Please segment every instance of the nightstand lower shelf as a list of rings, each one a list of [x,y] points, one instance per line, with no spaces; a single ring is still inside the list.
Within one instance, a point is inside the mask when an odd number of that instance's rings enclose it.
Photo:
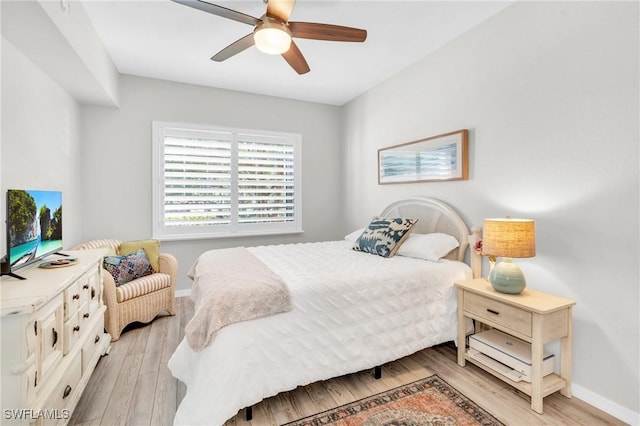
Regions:
[[[479,360],[469,355],[469,351],[465,351],[465,359],[482,369],[493,375],[498,377],[510,385],[524,393],[530,396],[532,395],[532,388],[531,383],[524,381],[514,381],[497,368],[493,368]],[[558,375],[554,373],[545,376],[542,380],[542,384],[541,389],[542,397],[545,397],[559,390],[565,389],[567,386],[567,382]]]

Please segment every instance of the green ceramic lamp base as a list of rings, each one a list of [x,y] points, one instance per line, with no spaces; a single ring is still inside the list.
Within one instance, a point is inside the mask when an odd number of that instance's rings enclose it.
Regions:
[[[509,294],[520,294],[526,286],[526,280],[520,268],[514,263],[513,263],[511,258],[503,258],[502,262],[497,263],[489,275],[489,281],[494,289],[499,292]]]

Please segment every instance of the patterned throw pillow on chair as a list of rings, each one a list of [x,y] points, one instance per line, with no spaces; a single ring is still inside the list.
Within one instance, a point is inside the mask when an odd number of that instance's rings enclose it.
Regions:
[[[401,245],[408,236],[418,220],[416,219],[374,217],[368,226],[354,244],[353,250],[374,254],[384,257],[390,257],[394,256]]]
[[[103,261],[104,268],[113,276],[116,286],[121,285],[138,278],[155,273],[148,259],[144,249],[140,249],[133,253],[121,256],[106,256]]]

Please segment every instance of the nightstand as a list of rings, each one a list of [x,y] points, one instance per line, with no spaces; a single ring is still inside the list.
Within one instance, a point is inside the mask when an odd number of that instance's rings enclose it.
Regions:
[[[464,367],[467,360],[513,386],[531,397],[531,408],[538,413],[543,413],[543,398],[559,390],[566,397],[571,398],[572,346],[572,307],[576,303],[572,300],[528,289],[517,295],[504,294],[495,291],[486,279],[482,278],[455,283],[458,293],[458,364]],[[476,360],[470,356],[465,344],[465,317],[474,319],[477,326],[482,325],[494,328],[530,343],[532,353],[531,362],[531,383],[523,381],[514,381],[492,368]],[[543,344],[560,339],[560,376],[553,373],[542,377]]]

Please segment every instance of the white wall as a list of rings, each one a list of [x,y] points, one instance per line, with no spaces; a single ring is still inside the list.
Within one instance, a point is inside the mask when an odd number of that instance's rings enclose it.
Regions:
[[[463,214],[469,225],[481,226],[484,218],[506,216],[534,218],[537,222],[537,257],[518,261],[526,275],[529,287],[577,300],[574,312],[574,394],[605,406],[630,422],[638,423],[639,401],[639,200],[638,143],[639,137],[638,2],[519,2],[344,107],[345,202],[346,216],[352,230],[365,225],[369,216],[393,200],[414,195],[432,196],[449,202]],[[470,179],[466,181],[377,186],[377,149],[463,128],[470,129]]]
[[[63,194],[63,234],[64,248],[68,249],[81,241],[82,222],[80,140],[80,108],[76,101],[57,85],[48,75],[38,68],[9,42],[2,38],[1,98],[2,116],[0,168],[1,197],[0,221],[4,227],[6,212],[6,189],[62,190]],[[0,232],[0,255],[6,254],[6,236],[4,230]]]
[[[62,1],[38,0],[2,1],[1,28],[3,37],[28,58],[80,104],[89,103],[104,105],[116,105],[118,93],[118,73],[83,7],[81,2],[76,0],[68,2],[66,12]]]
[[[302,205],[304,234],[266,237],[162,242],[162,249],[177,256],[180,268],[177,290],[190,289],[191,283],[186,274],[198,255],[208,249],[242,245],[249,246],[265,244],[323,240],[341,238],[342,229],[335,226],[342,218],[341,199],[342,178],[339,163],[340,156],[341,120],[339,107],[283,99],[131,76],[121,76],[120,108],[88,106],[83,109],[82,115],[84,204],[85,210],[83,235],[86,239],[101,238],[115,238],[125,240],[150,238],[152,234],[151,213],[151,168],[152,124],[153,120],[205,124],[296,133],[302,134]]]

